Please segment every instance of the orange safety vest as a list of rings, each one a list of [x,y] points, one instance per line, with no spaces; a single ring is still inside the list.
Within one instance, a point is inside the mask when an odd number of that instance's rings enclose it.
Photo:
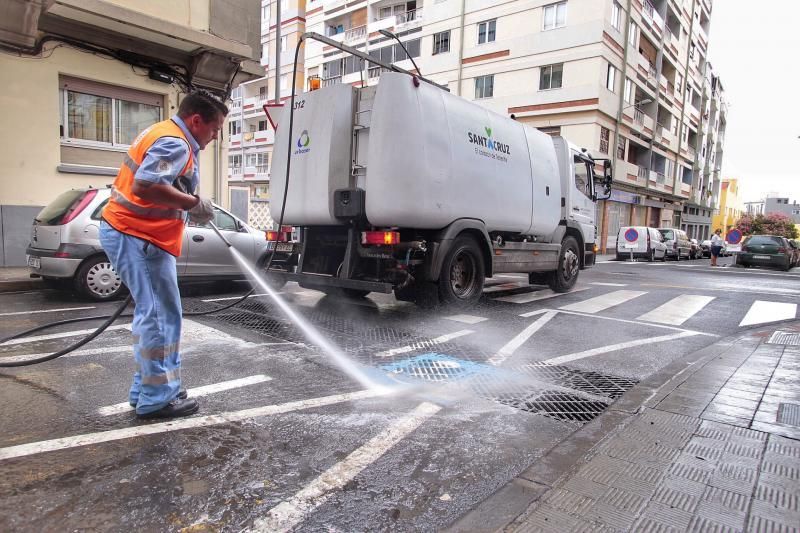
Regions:
[[[161,137],[176,137],[186,142],[189,155],[187,163],[174,178],[186,177],[191,180],[194,168],[194,156],[183,130],[173,120],[166,120],[155,124],[141,132],[129,149],[121,166],[113,185],[111,198],[102,213],[102,217],[113,227],[120,232],[141,238],[176,256],[180,255],[187,211],[168,207],[145,200],[132,193],[136,171],[142,163],[148,150]]]

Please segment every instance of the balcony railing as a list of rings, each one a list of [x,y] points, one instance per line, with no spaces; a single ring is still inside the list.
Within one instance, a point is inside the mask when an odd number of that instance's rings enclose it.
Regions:
[[[659,184],[665,184],[666,182],[666,175],[660,172],[656,172],[656,183]]]
[[[261,174],[268,174],[269,172],[269,165],[257,165],[256,168],[256,173]]]
[[[414,21],[421,21],[423,8],[418,8],[413,10],[412,10],[396,15],[395,22],[396,25],[399,25]]]
[[[339,76],[335,76],[327,78],[323,78],[322,81],[322,86],[325,87],[337,84],[340,84],[342,81],[342,77],[340,74]]]
[[[237,176],[242,174],[243,170],[242,167],[229,167],[229,175],[233,176]]]
[[[367,33],[367,25],[363,25],[358,27],[352,28],[345,31],[344,40],[347,43],[352,42],[356,40],[361,39],[365,37]]]
[[[644,113],[642,109],[638,107],[634,107],[634,120],[637,124],[642,125],[644,124]]]
[[[645,180],[647,180],[650,174],[650,170],[644,166],[640,166],[639,168],[638,166],[638,178]]]

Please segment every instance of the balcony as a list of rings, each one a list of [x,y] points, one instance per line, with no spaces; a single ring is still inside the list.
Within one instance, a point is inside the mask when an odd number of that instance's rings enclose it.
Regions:
[[[646,72],[645,78],[655,87],[656,74],[656,70],[652,62],[645,56],[640,54],[639,57],[639,65],[640,72]]]
[[[652,3],[648,0],[641,0],[642,8],[643,20],[648,24],[655,33],[660,36],[664,28],[664,22],[661,16],[655,9]]]
[[[323,78],[321,82],[322,86],[322,87],[326,87],[342,83],[342,76],[340,75],[338,76],[334,76],[327,78]]]
[[[419,8],[395,15],[395,25],[398,31],[405,31],[422,25],[423,19],[423,8]]]
[[[349,44],[361,39],[365,38],[367,34],[367,25],[363,25],[358,27],[352,28],[344,32],[344,43]]]
[[[242,179],[243,169],[242,167],[229,167],[228,170],[228,174],[229,178],[238,179]]]
[[[240,134],[232,134],[234,135],[230,135],[228,142],[230,147],[240,147],[241,145],[242,139],[242,135]]]

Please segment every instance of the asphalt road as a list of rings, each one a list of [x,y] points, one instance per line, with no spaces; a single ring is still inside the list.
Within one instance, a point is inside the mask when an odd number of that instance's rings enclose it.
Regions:
[[[280,295],[383,388],[366,389],[339,367],[295,325],[285,319],[269,297],[257,297],[217,316],[186,320],[182,346],[184,383],[202,405],[194,417],[168,423],[138,422],[124,404],[133,364],[125,322],[70,356],[41,365],[0,371],[0,530],[141,530],[238,531],[245,529],[322,531],[435,530],[452,523],[617,399],[624,391],[674,360],[751,326],[796,318],[800,274],[726,267],[710,268],[707,260],[665,263],[604,263],[582,274],[576,290],[563,296],[527,284],[524,276],[500,276],[490,281],[480,305],[468,311],[424,310],[381,294],[358,300],[340,300],[289,284]],[[0,295],[0,336],[53,320],[110,313],[115,304],[88,303],[55,291]],[[22,342],[0,346],[0,357],[46,353],[74,340],[93,323],[62,326]],[[209,309],[240,293],[219,294],[202,287],[186,291],[185,309]]]

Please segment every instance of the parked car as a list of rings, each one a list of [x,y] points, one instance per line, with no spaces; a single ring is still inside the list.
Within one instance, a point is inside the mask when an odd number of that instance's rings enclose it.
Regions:
[[[706,240],[702,241],[701,245],[703,252],[703,257],[711,257],[711,250],[710,252],[711,244],[711,239]],[[725,257],[730,255],[727,249],[727,244],[724,240],[722,243],[722,247],[719,255]]]
[[[634,259],[642,258],[652,261],[659,259],[665,262],[667,250],[663,237],[657,229],[653,228],[638,226],[630,227],[620,227],[617,239],[617,247],[616,254],[617,260],[625,260],[630,258],[632,251]],[[626,237],[635,236],[635,240],[628,240]]]
[[[737,263],[745,267],[754,266],[769,266],[779,268],[783,270],[790,270],[797,262],[797,249],[793,247],[789,240],[781,236],[769,235],[754,235],[746,238],[742,245],[742,251],[738,254]]]
[[[664,238],[667,249],[667,256],[672,257],[679,261],[682,258],[689,258],[691,251],[691,244],[685,231],[674,228],[659,228],[658,230]]]
[[[34,219],[30,243],[26,251],[30,272],[57,287],[69,287],[86,297],[96,300],[110,300],[126,290],[105,254],[99,242],[99,228],[102,210],[110,198],[110,189],[83,188],[70,190],[63,193],[41,211]],[[182,280],[227,280],[241,278],[242,274],[225,245],[208,225],[200,226],[189,224],[184,233],[181,257],[177,260],[178,277]],[[268,256],[267,233],[251,227],[230,213],[215,205],[215,224],[241,254],[258,265],[263,265]],[[277,243],[283,247],[288,243]],[[270,242],[270,249],[276,245]]]
[[[701,245],[699,244],[697,239],[690,239],[691,246],[690,255],[690,259],[696,259],[703,256]]]

